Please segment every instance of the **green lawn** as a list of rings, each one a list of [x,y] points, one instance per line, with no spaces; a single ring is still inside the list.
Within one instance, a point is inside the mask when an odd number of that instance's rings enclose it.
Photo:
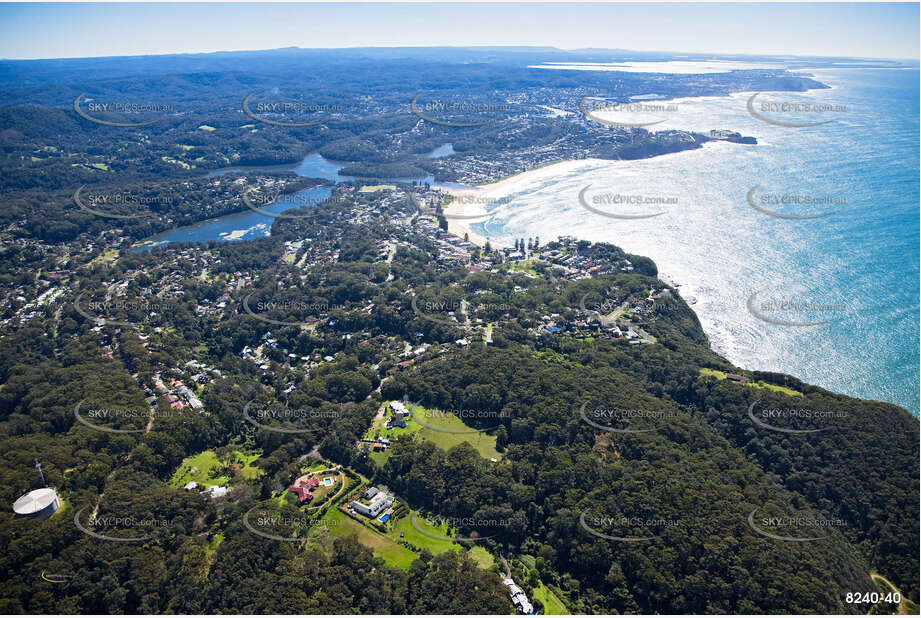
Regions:
[[[202,488],[206,489],[212,486],[226,486],[232,481],[231,477],[227,472],[222,473],[223,466],[214,450],[207,450],[196,455],[185,458],[171,478],[170,483],[173,487],[181,488],[191,481],[197,482]],[[239,451],[234,451],[235,463],[241,466],[240,473],[244,479],[254,479],[264,475],[263,470],[251,465],[260,455],[259,453],[251,454],[245,454]]]
[[[346,478],[344,474],[340,472],[318,475],[321,481],[327,476],[331,476],[334,480],[333,485],[327,486],[322,483],[311,491],[314,497],[309,504],[318,506],[309,508],[323,508],[328,505],[320,502],[328,495],[337,496],[343,489]]]
[[[419,554],[401,545],[399,541],[404,541],[420,549],[427,549],[435,555],[449,551],[468,550],[472,559],[483,569],[490,569],[494,563],[494,557],[483,547],[457,543],[450,540],[433,538],[423,534],[412,525],[411,512],[399,518],[385,535],[353,519],[335,507],[331,507],[322,517],[328,524],[330,538],[355,535],[360,543],[372,550],[374,554],[388,564],[407,571]],[[421,529],[440,536],[451,537],[451,532],[444,523],[439,526],[431,525],[421,517],[417,517],[417,523]],[[314,527],[310,534],[315,534],[318,527]]]
[[[479,545],[476,545],[469,550],[470,556],[475,560],[482,569],[490,569],[495,565],[495,560],[492,554],[488,552],[485,548]]]
[[[330,522],[329,529],[331,538],[355,535],[360,543],[371,549],[375,555],[379,557],[388,564],[407,571],[418,555],[385,536],[353,520],[336,508],[331,508],[322,518]]]
[[[761,381],[749,381],[746,386],[764,389],[768,389],[783,393],[789,396],[793,396],[804,397],[803,393],[790,388],[768,383]],[[723,371],[707,368],[700,368],[700,376],[712,376],[719,380],[724,380],[727,374]]]
[[[118,249],[107,249],[91,260],[90,264],[94,265],[102,262],[111,261],[118,257]]]
[[[402,532],[405,536],[404,540],[412,545],[421,549],[428,548],[434,555],[462,547],[458,544],[450,540],[433,538],[422,533],[412,525],[412,511],[399,519],[390,534],[397,539]],[[450,538],[452,536],[447,525],[443,523],[438,526],[432,525],[421,516],[417,515],[416,522],[421,529],[436,535]]]
[[[535,600],[538,600],[544,605],[544,615],[559,615],[570,614],[558,596],[541,581],[539,587],[535,590],[533,595]]]
[[[259,458],[260,453],[256,453],[247,455],[242,453],[236,450],[237,462],[242,464],[241,474],[246,479],[250,480],[258,478],[264,475],[264,471],[257,467],[251,465],[255,460]]]
[[[447,551],[459,551],[466,548],[472,558],[480,568],[487,569],[491,568],[495,561],[493,556],[483,547],[474,543],[465,543],[461,544],[450,540],[434,538],[421,533],[412,523],[412,510],[396,522],[389,534],[394,540],[400,540],[400,533],[404,534],[403,540],[420,549],[428,549],[434,556]],[[453,533],[445,523],[435,526],[417,514],[416,523],[422,530],[444,537],[452,537]]]
[[[533,267],[540,262],[535,259],[530,259],[509,266],[509,269],[515,271],[525,272],[535,276],[539,273]]]
[[[483,432],[469,433],[450,433],[440,429],[469,432],[473,429],[454,415],[436,410],[428,410],[422,406],[410,406],[414,416],[409,419],[406,428],[385,429],[386,417],[375,422],[365,436],[366,439],[373,439],[379,436],[390,439],[405,435],[415,434],[424,439],[432,442],[441,449],[446,450],[464,442],[471,444],[484,459],[501,459],[502,455],[496,450],[496,437]],[[369,454],[370,458],[380,466],[390,457],[390,450]],[[421,419],[427,426],[422,425],[417,419]]]

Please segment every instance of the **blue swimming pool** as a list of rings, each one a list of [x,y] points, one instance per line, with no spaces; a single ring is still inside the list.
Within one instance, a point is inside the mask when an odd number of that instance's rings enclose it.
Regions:
[[[384,522],[385,522],[389,519],[390,515],[391,514],[383,514],[379,519],[379,521]]]

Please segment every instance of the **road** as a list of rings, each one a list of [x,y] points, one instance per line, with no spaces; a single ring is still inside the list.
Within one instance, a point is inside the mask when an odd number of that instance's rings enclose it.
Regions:
[[[889,580],[880,574],[875,572],[871,572],[870,577],[875,583],[882,582],[894,592],[899,594],[901,599],[900,603],[896,612],[897,615],[916,615],[920,612],[918,606],[912,602]]]

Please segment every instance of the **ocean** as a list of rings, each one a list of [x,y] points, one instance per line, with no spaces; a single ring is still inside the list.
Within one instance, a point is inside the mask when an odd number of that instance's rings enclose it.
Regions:
[[[751,93],[671,101],[646,101],[663,107],[629,111],[632,121],[655,122],[648,130],[681,129],[702,132],[723,128],[758,138],[758,146],[712,141],[700,149],[635,161],[587,161],[577,169],[526,176],[502,193],[512,198],[487,219],[470,225],[472,230],[503,245],[512,245],[515,238],[540,236],[542,243],[563,235],[616,244],[629,252],[654,258],[662,275],[680,285],[681,295],[690,300],[714,348],[742,368],[784,372],[828,389],[857,397],[891,402],[919,415],[919,74],[917,69],[821,69],[804,71],[832,88],[801,93],[762,93],[753,102],[753,111],[771,121],[756,118],[747,108]],[[611,218],[608,214],[646,218]]]

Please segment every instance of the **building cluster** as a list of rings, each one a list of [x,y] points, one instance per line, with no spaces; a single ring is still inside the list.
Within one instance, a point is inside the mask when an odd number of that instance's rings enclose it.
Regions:
[[[314,495],[311,491],[320,485],[320,479],[311,474],[307,474],[296,479],[288,489],[288,491],[297,495],[299,503],[307,502],[313,499]]]
[[[388,429],[392,429],[396,427],[406,428],[410,413],[403,403],[399,401],[392,401],[389,405],[391,412],[391,416],[387,419],[386,428]]]
[[[519,586],[518,587],[510,576],[502,580],[503,584],[507,587],[513,604],[522,614],[533,614],[534,610],[533,606],[529,601],[523,590]]]
[[[226,486],[213,485],[198,493],[212,500],[226,496],[230,490],[230,488]],[[199,484],[195,481],[190,481],[182,488],[188,491],[193,491],[199,488]]]
[[[393,505],[394,501],[394,497],[384,490],[376,487],[369,487],[358,500],[353,501],[350,505],[350,509],[368,518],[377,518],[380,516],[386,515],[385,511]]]
[[[153,390],[155,394],[147,394],[148,403],[153,404],[156,396],[160,396],[165,397],[171,408],[179,410],[183,409],[187,406],[196,411],[200,411],[204,409],[204,405],[191,389],[181,379],[167,379],[165,382],[160,373],[156,373],[153,379]],[[195,374],[203,378],[205,374]]]

